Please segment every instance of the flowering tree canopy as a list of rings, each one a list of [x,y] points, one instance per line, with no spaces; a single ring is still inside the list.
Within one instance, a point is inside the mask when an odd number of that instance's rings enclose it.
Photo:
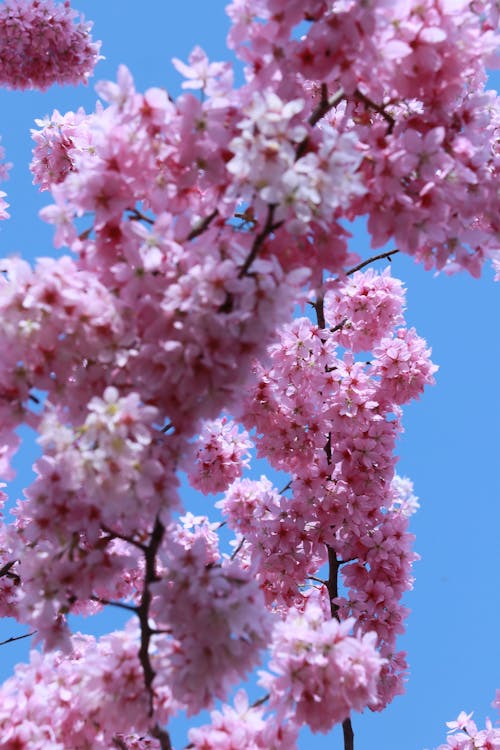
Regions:
[[[37,121],[31,167],[34,183],[51,197],[40,216],[54,228],[54,246],[70,251],[40,258],[34,267],[18,257],[1,260],[0,473],[10,480],[21,424],[34,429],[41,451],[34,480],[14,507],[5,507],[0,530],[0,614],[28,625],[41,648],[0,687],[0,750],[172,750],[168,722],[183,710],[189,717],[211,708],[211,723],[189,730],[188,747],[197,750],[294,750],[302,726],[324,733],[342,724],[345,750],[354,749],[352,712],[383,710],[404,688],[409,666],[398,642],[408,614],[401,598],[412,587],[413,541],[408,522],[418,506],[411,481],[396,474],[395,444],[402,429],[403,408],[435,382],[430,347],[405,320],[405,287],[373,262],[406,252],[430,270],[477,275],[490,262],[500,278],[499,148],[500,108],[497,93],[487,90],[486,68],[497,64],[499,5],[491,0],[232,0],[228,45],[244,66],[244,83],[235,87],[231,63],[210,61],[199,46],[186,61],[173,59],[185,92],[175,100],[160,87],[137,92],[130,70],[120,66],[116,80],[97,84],[100,102],[92,113],[80,109]],[[0,85],[21,89],[87,81],[100,55],[89,25],[69,5],[52,0],[6,0],[0,4]],[[499,750],[500,731],[488,723],[481,729],[463,712],[450,726],[446,748]],[[128,611],[127,627],[98,639],[70,631],[69,614],[94,615],[109,606]],[[349,224],[365,216],[373,252],[360,257],[349,249]],[[180,489],[180,473],[212,502],[208,516],[194,515]],[[288,477],[283,487],[249,472],[255,454]],[[259,698],[252,703],[243,686],[258,667]],[[0,218],[8,218],[5,192],[1,193]]]

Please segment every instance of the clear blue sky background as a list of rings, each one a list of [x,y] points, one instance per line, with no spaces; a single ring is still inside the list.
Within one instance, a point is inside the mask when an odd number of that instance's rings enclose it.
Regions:
[[[462,708],[472,712],[481,724],[487,714],[497,720],[490,703],[500,685],[498,623],[500,615],[498,577],[500,558],[500,529],[498,456],[500,343],[498,337],[499,287],[488,268],[479,282],[463,275],[450,278],[431,275],[406,257],[395,258],[392,272],[404,280],[408,289],[408,320],[433,348],[433,359],[440,367],[436,386],[404,413],[406,431],[399,445],[399,473],[411,477],[422,504],[413,524],[421,560],[415,567],[416,585],[407,602],[412,611],[402,646],[407,649],[412,670],[406,693],[381,714],[353,715],[357,750],[419,750],[435,748],[445,738],[445,721],[455,718]],[[141,4],[127,0],[75,0],[75,6],[95,21],[94,37],[103,40],[102,54],[107,58],[98,65],[95,80],[114,78],[118,65],[123,62],[132,70],[138,89],[162,85],[177,95],[181,79],[169,63],[173,55],[185,60],[194,45],[199,43],[214,61],[226,59],[225,36],[228,25],[222,0],[152,0]],[[28,167],[32,146],[29,133],[35,119],[58,109],[62,112],[82,106],[91,111],[96,101],[92,80],[90,86],[66,89],[54,87],[46,93],[0,92],[2,142],[14,166],[7,187],[12,218],[0,226],[1,255],[20,254],[30,259],[52,253],[51,229],[37,219],[37,212],[49,199],[32,186]],[[5,645],[0,650],[0,678],[9,675],[14,663],[26,657],[27,642]],[[29,480],[34,448],[29,445],[17,460],[18,477],[9,490],[14,498]],[[300,750],[342,750],[340,734],[333,737],[304,735]],[[91,631],[112,629],[117,621],[114,617],[78,625]],[[360,227],[353,241],[353,249],[368,258],[367,236]],[[187,724],[179,721],[173,734],[176,750],[185,746]],[[0,622],[0,639],[23,632],[19,624]],[[499,88],[498,74],[491,82]]]

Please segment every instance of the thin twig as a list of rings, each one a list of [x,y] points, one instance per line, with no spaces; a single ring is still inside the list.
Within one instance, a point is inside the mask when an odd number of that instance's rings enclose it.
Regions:
[[[0,642],[0,646],[1,646],[17,641],[30,637],[36,634],[36,630],[29,633],[20,636],[12,637]]]
[[[346,319],[345,317],[342,321],[335,326],[329,329],[332,334],[340,330],[345,326],[348,321],[347,317]]]
[[[328,98],[328,88],[326,84],[322,82],[321,87],[321,97],[319,102],[311,114],[308,120],[308,124],[313,127],[334,107],[344,98],[345,94],[344,90],[341,87],[332,97]],[[305,137],[298,145],[295,152],[295,159],[297,160],[304,156],[307,151],[309,144],[309,135],[306,135]]]
[[[257,700],[251,704],[250,708],[256,708],[268,701],[270,697],[270,694],[266,694],[261,698]]]
[[[261,232],[256,236],[249,254],[242,266],[238,275],[238,279],[244,277],[252,264],[266,239],[272,232],[282,226],[283,220],[274,224],[274,214],[278,204],[269,204],[266,222]]]
[[[390,251],[385,252],[372,257],[360,263],[356,266],[348,270],[345,275],[347,276],[351,275],[377,260],[386,259],[390,260],[391,256],[392,256],[400,252],[398,248]]]
[[[105,533],[109,535],[110,541],[115,538],[126,542],[139,549],[144,552],[147,551],[147,546],[143,543],[133,538],[126,535],[120,533],[104,525],[101,528]]]
[[[137,614],[138,608],[135,606],[126,604],[119,601],[109,600],[105,598],[94,595],[90,596],[91,600],[106,606],[111,606],[133,612],[135,614]]]
[[[308,121],[309,125],[313,126],[327,114],[333,107],[337,106],[344,97],[345,93],[342,87],[338,89],[329,99],[327,86],[323,83],[321,86],[321,99],[320,101],[310,116]]]
[[[230,560],[234,560],[235,558],[242,548],[246,540],[244,536],[242,538],[238,545],[233,552],[230,557]]]
[[[213,220],[218,214],[218,210],[214,209],[211,214],[199,221],[193,228],[188,235],[187,238],[188,241],[193,239],[202,234],[208,227]]]
[[[384,118],[389,125],[388,132],[391,133],[395,126],[396,122],[393,116],[386,112],[386,111],[382,105],[379,105],[374,102],[366,95],[362,92],[357,89],[354,93],[355,98],[362,102],[368,108],[373,110]]]
[[[143,221],[151,225],[154,225],[155,221],[151,218],[147,216],[140,211],[136,208],[129,208],[128,210],[131,215],[129,216],[130,220],[135,221]]]
[[[308,580],[311,580],[316,582],[324,586],[327,586],[327,581],[311,575],[312,576],[308,576]]]

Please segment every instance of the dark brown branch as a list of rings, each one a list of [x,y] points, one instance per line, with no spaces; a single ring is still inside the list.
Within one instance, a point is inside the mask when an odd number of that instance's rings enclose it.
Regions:
[[[12,637],[0,642],[0,646],[1,646],[17,641],[33,636],[37,632],[36,630],[29,633],[20,636]]]
[[[126,604],[119,601],[109,600],[105,598],[94,595],[91,595],[90,599],[105,606],[111,606],[129,611],[135,614],[137,613],[138,609],[136,606]]]
[[[320,295],[316,301],[310,303],[314,309],[316,313],[317,323],[318,327],[323,330],[326,326],[326,323],[324,313],[324,296]]]
[[[94,228],[93,225],[86,230],[82,231],[78,236],[78,239],[82,241],[87,240]]]
[[[348,321],[347,317],[346,319],[345,317],[340,323],[335,326],[329,329],[332,334],[340,330],[345,326]]]
[[[333,618],[339,620],[338,611],[339,607],[333,600],[338,597],[338,573],[340,564],[337,558],[335,550],[327,544],[329,571],[329,576],[326,584],[329,596],[331,614]]]
[[[161,750],[173,750],[171,742],[170,737],[167,731],[162,728],[157,724],[151,731],[152,736],[159,740],[160,744]]]
[[[0,570],[0,577],[6,577],[14,581],[15,585],[19,585],[21,582],[20,576],[16,573],[11,571],[11,569],[18,561],[17,559],[12,561],[7,562]]]
[[[149,624],[149,610],[152,597],[149,585],[157,581],[156,566],[156,556],[165,532],[165,528],[159,518],[157,518],[145,553],[145,566],[144,585],[140,605],[135,609],[139,618],[141,630],[141,641],[139,651],[139,658],[143,670],[145,685],[150,700],[149,715],[152,716],[154,711],[152,683],[155,677],[155,672],[150,661],[149,648],[153,632]]]
[[[383,106],[379,105],[374,102],[367,96],[357,89],[354,94],[355,98],[362,102],[368,108],[374,111],[379,114],[385,119],[389,126],[388,131],[390,134],[394,128],[396,122],[393,116],[386,112]]]
[[[115,531],[104,525],[100,528],[109,536],[109,541],[112,541],[112,539],[119,539],[128,543],[144,552],[148,551],[147,550],[147,546],[141,542],[130,537]]]
[[[275,204],[269,204],[266,222],[261,232],[257,234],[254,241],[250,252],[242,266],[238,275],[238,279],[244,277],[257,256],[263,244],[268,236],[282,225],[283,221],[274,223],[274,215],[277,205]]]
[[[243,537],[233,552],[230,557],[230,560],[234,560],[235,558],[242,548],[246,540],[245,537]]]
[[[280,495],[284,494],[287,490],[291,488],[292,484],[292,480],[290,480],[279,492]]]
[[[314,126],[320,120],[334,107],[341,102],[345,95],[344,89],[340,88],[332,97],[328,97],[328,89],[326,83],[321,83],[321,97],[320,101],[310,116],[308,121],[309,125]]]
[[[251,704],[250,708],[256,708],[262,705],[268,701],[270,697],[270,694],[266,694],[261,698],[257,700]]]
[[[151,225],[154,225],[155,221],[141,212],[136,208],[131,208],[127,210],[130,212],[130,220],[135,221],[143,221]]]
[[[8,562],[1,568],[0,569],[0,577],[6,576],[13,575],[10,571],[17,561],[18,560],[13,560]]]
[[[210,224],[213,220],[218,214],[218,210],[214,209],[211,214],[201,220],[196,224],[188,235],[187,238],[188,241],[193,239],[200,235],[208,228]]]
[[[346,276],[351,275],[377,260],[386,259],[390,260],[391,256],[399,253],[399,249],[395,249],[390,251],[385,252],[372,257],[360,263],[346,272]]]
[[[311,580],[316,582],[324,586],[327,586],[327,581],[311,575],[312,576],[308,576],[308,580]]]
[[[343,721],[342,725],[344,741],[344,750],[354,750],[354,735],[352,727],[351,719],[349,717]]]
[[[322,82],[321,87],[321,97],[319,102],[309,117],[308,122],[309,126],[314,126],[334,107],[345,97],[344,91],[341,87],[332,97],[328,97],[328,88],[326,84]],[[307,135],[297,146],[295,154],[295,159],[297,160],[304,156],[307,151],[309,143],[309,136]]]

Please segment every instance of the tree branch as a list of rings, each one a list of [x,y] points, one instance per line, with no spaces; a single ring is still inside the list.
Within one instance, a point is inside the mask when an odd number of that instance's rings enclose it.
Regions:
[[[367,96],[362,92],[357,89],[354,93],[355,98],[362,102],[367,108],[371,109],[382,116],[385,119],[389,126],[388,133],[391,133],[395,126],[396,122],[393,116],[386,112],[383,106],[379,105],[374,102]]]
[[[264,242],[269,235],[283,224],[283,220],[274,224],[274,214],[278,204],[269,204],[266,222],[262,230],[255,238],[250,252],[240,270],[238,278],[245,276],[251,265],[257,256]]]
[[[108,527],[103,525],[101,527],[103,532],[109,535],[110,541],[115,538],[126,542],[139,549],[144,552],[148,551],[147,550],[147,546],[143,543],[130,537],[120,533]]]
[[[20,636],[12,637],[0,642],[0,646],[1,646],[17,641],[33,636],[37,632],[36,630],[29,633]]]
[[[320,101],[310,116],[308,121],[309,125],[314,126],[320,120],[334,107],[341,102],[345,95],[343,88],[339,88],[338,91],[329,98],[328,95],[328,89],[326,83],[321,83],[321,97]]]
[[[201,220],[196,224],[188,235],[187,238],[188,241],[193,239],[202,234],[208,227],[213,220],[218,214],[218,210],[214,209],[211,214]]]
[[[360,263],[346,272],[346,276],[351,275],[377,260],[386,259],[390,260],[391,256],[392,256],[400,252],[398,248],[390,251],[385,252],[372,257]]]
[[[112,606],[123,609],[132,613],[137,614],[138,610],[136,606],[126,604],[119,601],[109,600],[105,598],[94,595],[90,596],[90,600],[94,601],[101,604],[105,606]]]
[[[153,631],[149,624],[149,609],[152,597],[149,585],[158,580],[156,572],[156,556],[165,532],[165,528],[159,518],[157,517],[145,554],[145,568],[144,585],[140,605],[135,609],[140,621],[141,633],[141,641],[138,655],[143,670],[145,686],[149,696],[149,715],[152,716],[154,711],[152,683],[155,677],[155,672],[152,666],[149,654],[149,647]]]
[[[327,84],[323,83],[321,85],[321,97],[319,102],[311,114],[308,120],[308,124],[313,127],[334,107],[344,98],[345,94],[344,90],[341,87],[333,96],[329,98]],[[300,159],[306,153],[309,143],[309,136],[307,135],[298,145],[296,149],[295,156],[296,160]]]
[[[157,724],[151,731],[151,735],[159,740],[160,744],[161,750],[173,750],[171,742],[170,737],[167,731],[163,729]]]
[[[131,208],[127,209],[130,213],[130,220],[135,221],[143,221],[151,225],[154,225],[155,221],[151,218],[147,216],[140,211],[136,208]]]
[[[354,750],[354,735],[352,727],[351,719],[349,717],[343,721],[342,725],[344,742],[344,750]]]

